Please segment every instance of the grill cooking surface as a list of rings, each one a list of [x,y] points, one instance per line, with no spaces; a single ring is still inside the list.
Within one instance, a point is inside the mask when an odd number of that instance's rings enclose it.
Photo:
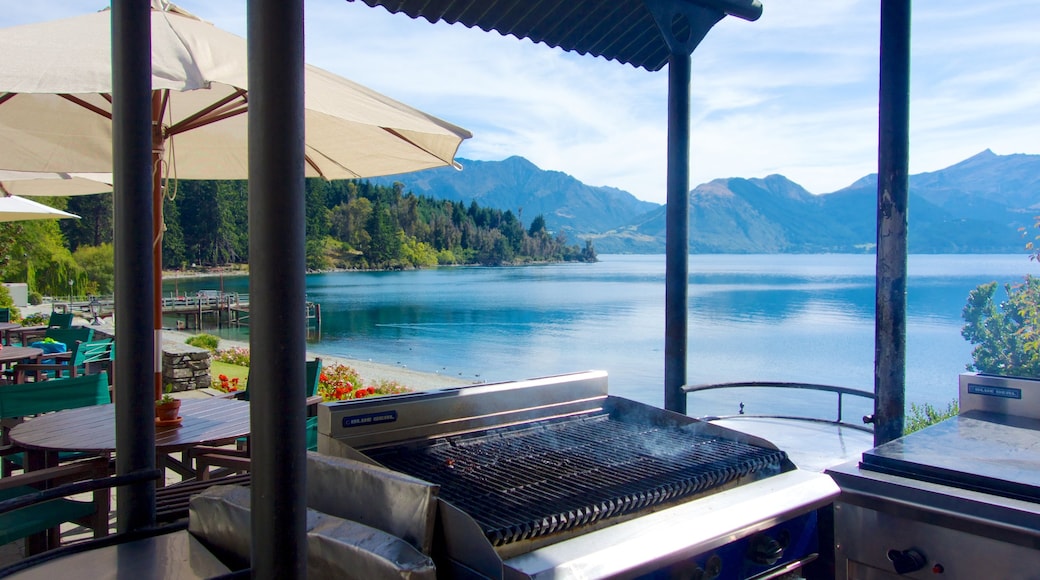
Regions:
[[[739,480],[752,480],[779,473],[786,453],[730,440],[696,434],[695,429],[626,423],[602,411],[574,417],[538,421],[519,426],[490,429],[476,434],[439,438],[431,442],[364,451],[370,458],[388,467],[441,485],[440,496],[476,520],[493,546],[547,535],[688,498]]]

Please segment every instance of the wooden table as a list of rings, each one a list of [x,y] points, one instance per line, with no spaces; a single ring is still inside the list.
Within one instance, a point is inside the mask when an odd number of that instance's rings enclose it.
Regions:
[[[43,338],[49,326],[40,326],[24,327],[18,324],[17,326],[4,331],[9,342],[16,336],[17,336],[19,344],[26,346],[26,335],[38,335]]]
[[[2,344],[6,345],[10,345],[9,331],[22,328],[21,324],[10,322],[0,322],[0,338],[2,338]]]
[[[4,346],[0,351],[0,368],[4,368],[9,364],[19,362],[26,359],[36,360],[43,354],[43,350],[39,348],[29,347],[22,347]]]
[[[115,405],[110,404],[66,410],[36,417],[14,427],[10,433],[11,441],[26,449],[26,465],[29,470],[39,469],[55,463],[58,452],[86,452],[102,454],[116,451],[115,422]],[[156,427],[156,450],[159,467],[170,467],[185,476],[194,476],[193,472],[181,462],[167,456],[172,453],[182,452],[198,445],[225,445],[250,433],[249,402],[230,399],[183,399],[180,413],[183,423],[177,427]]]

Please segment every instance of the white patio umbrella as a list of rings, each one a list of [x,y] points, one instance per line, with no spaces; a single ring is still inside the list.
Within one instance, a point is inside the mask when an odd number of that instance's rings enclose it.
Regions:
[[[79,218],[79,216],[27,199],[16,196],[0,195],[0,222],[20,221],[25,220],[48,219]]]
[[[0,193],[9,195],[28,196],[75,196],[104,193],[112,191],[113,178],[111,173],[59,173],[29,172],[0,170]]]
[[[106,11],[55,21],[0,29],[0,169],[46,172],[112,172],[111,94],[112,90],[110,13]],[[152,0],[152,87],[161,94],[162,143],[169,157],[171,176],[189,179],[241,179],[247,177],[247,59],[245,39],[217,28],[171,4]],[[308,176],[335,179],[388,175],[453,164],[453,157],[461,141],[471,133],[327,71],[307,66],[305,84]]]
[[[111,108],[111,18],[107,9],[94,14],[0,30],[0,169],[43,172],[111,172],[113,168]],[[160,176],[194,179],[247,179],[247,113],[248,106],[247,49],[245,39],[216,28],[168,2],[152,0],[151,22],[153,115],[158,130],[153,131],[154,182],[153,255],[155,284],[154,313],[157,341],[161,330],[161,269],[162,191]],[[462,140],[471,137],[470,132],[328,72],[308,65],[305,72],[306,176],[336,179],[389,175],[454,164],[453,158]],[[159,390],[160,369],[156,369],[156,395]]]

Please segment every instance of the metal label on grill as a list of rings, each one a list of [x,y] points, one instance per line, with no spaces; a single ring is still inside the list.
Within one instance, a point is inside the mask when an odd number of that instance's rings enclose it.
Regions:
[[[368,426],[378,424],[396,422],[398,417],[396,409],[374,413],[342,417],[342,428]]]
[[[1014,399],[1022,399],[1022,389],[970,383],[969,383],[968,388],[968,392],[972,394],[1005,398]]]

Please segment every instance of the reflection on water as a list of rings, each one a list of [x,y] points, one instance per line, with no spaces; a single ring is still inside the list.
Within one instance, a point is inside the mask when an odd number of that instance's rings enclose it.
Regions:
[[[556,264],[501,268],[446,268],[406,272],[350,272],[308,275],[308,299],[322,304],[322,335],[308,348],[329,354],[404,366],[417,370],[490,381],[509,380],[588,369],[604,369],[610,373],[611,393],[658,406],[663,405],[664,256],[603,256],[598,264]],[[873,389],[874,323],[874,256],[864,255],[770,255],[766,256],[700,255],[690,258],[688,377],[689,384],[751,380],[799,381]],[[957,376],[970,361],[971,346],[960,336],[961,312],[969,291],[985,281],[1015,282],[1034,267],[1025,256],[911,256],[908,294],[907,401],[944,404],[956,396]],[[818,401],[811,397],[752,392],[738,400],[718,393],[703,393],[689,403],[693,414],[734,414],[739,403],[778,410],[811,407],[833,415],[833,395]],[[248,292],[247,278],[178,280],[177,291],[183,294],[205,289]],[[223,329],[219,333],[240,338],[245,331]],[[174,282],[164,283],[164,293],[174,292]]]

